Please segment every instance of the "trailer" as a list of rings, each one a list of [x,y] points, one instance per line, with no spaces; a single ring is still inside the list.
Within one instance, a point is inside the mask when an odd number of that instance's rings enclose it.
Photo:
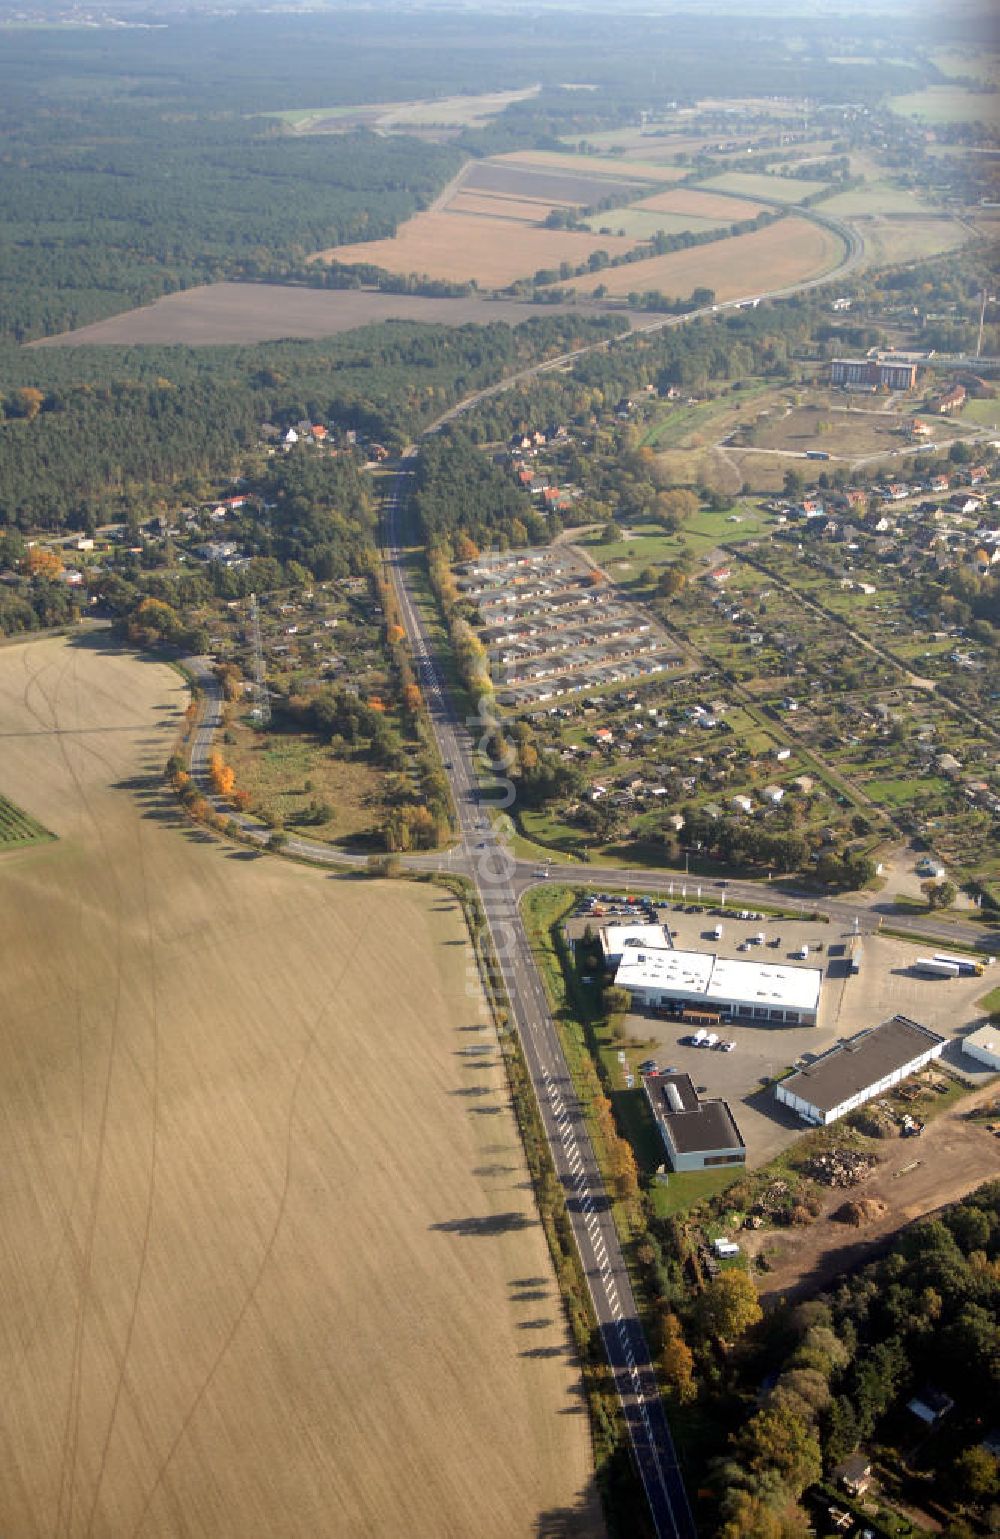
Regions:
[[[957,963],[949,961],[940,961],[932,957],[918,958],[914,965],[914,970],[923,975],[946,978],[956,978],[960,976],[961,970]]]
[[[954,954],[940,953],[935,953],[932,959],[936,962],[949,964],[957,966],[961,975],[966,976],[983,976],[985,971],[984,963],[979,959],[974,957]]]
[[[852,941],[850,945],[848,957],[848,970],[850,975],[856,975],[860,974],[863,955],[863,947],[859,939],[855,937]]]

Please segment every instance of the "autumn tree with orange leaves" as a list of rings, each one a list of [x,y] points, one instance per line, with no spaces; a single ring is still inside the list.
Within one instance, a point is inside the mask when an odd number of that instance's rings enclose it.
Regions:
[[[235,771],[231,766],[227,765],[218,751],[214,750],[208,756],[208,769],[211,785],[216,794],[227,797],[231,797],[235,789]]]

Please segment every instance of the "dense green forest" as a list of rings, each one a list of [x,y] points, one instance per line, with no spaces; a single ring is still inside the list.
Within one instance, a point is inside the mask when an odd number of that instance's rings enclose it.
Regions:
[[[186,286],[223,277],[248,279],[302,275],[308,253],[327,246],[382,237],[432,199],[468,154],[557,142],[559,137],[635,121],[638,112],[669,98],[691,102],[700,94],[808,94],[821,99],[872,102],[885,91],[918,88],[928,72],[914,61],[899,64],[899,45],[878,26],[853,17],[851,57],[858,58],[858,30],[870,39],[870,62],[843,63],[829,24],[722,18],[542,15],[521,28],[506,17],[364,13],[170,19],[165,27],[109,29],[4,29],[0,64],[0,336],[20,341],[77,326]],[[539,96],[513,105],[489,126],[460,132],[449,145],[403,136],[378,136],[357,125],[345,135],[296,136],[280,112],[519,87],[534,83],[543,87]],[[595,92],[561,89],[564,81],[594,83]]]
[[[212,476],[235,470],[267,421],[280,427],[307,417],[398,446],[460,397],[520,366],[622,329],[621,318],[585,318],[544,312],[515,328],[502,323],[452,328],[400,322],[367,328],[326,340],[197,349],[188,348],[0,350],[0,523],[45,529],[80,528],[115,517],[197,474]]]
[[[846,1277],[834,1292],[771,1318],[740,1366],[743,1417],[731,1434],[728,1454],[716,1468],[713,1482],[722,1493],[722,1539],[792,1538],[808,1531],[801,1493],[859,1446],[870,1452],[877,1445],[884,1466],[906,1469],[910,1496],[963,1514],[946,1529],[955,1538],[999,1531],[1000,1463],[981,1444],[1000,1418],[1000,1187],[991,1183],[950,1209],[901,1233],[884,1259]],[[910,1396],[935,1389],[954,1403],[946,1423],[932,1435],[905,1407]],[[753,1396],[761,1374],[768,1374],[764,1394]]]
[[[327,139],[292,138],[265,120],[167,122],[140,109],[87,106],[6,127],[8,155],[0,170],[0,335],[19,341],[80,325],[175,290],[219,278],[279,278],[302,267],[307,254],[324,245],[392,235],[398,223],[426,204],[462,163],[458,150],[402,137],[381,138],[367,132]]]

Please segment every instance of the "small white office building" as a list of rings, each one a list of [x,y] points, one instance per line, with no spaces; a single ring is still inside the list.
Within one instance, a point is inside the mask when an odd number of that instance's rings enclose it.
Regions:
[[[979,1064],[1000,1072],[1000,1024],[987,1023],[961,1040],[962,1051]]]
[[[600,927],[599,936],[606,966],[610,969],[619,966],[627,949],[635,947],[649,951],[666,950],[670,949],[670,942],[662,925],[643,923],[627,923],[623,924],[610,924]]]

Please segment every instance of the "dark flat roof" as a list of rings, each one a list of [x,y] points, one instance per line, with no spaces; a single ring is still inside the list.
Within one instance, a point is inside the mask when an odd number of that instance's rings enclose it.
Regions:
[[[895,1070],[902,1068],[925,1051],[944,1042],[945,1038],[905,1016],[895,1015],[878,1025],[861,1031],[851,1038],[836,1044],[812,1063],[781,1082],[784,1088],[820,1110],[829,1111],[851,1096],[876,1083]]]
[[[688,1074],[679,1073],[668,1075],[661,1074],[646,1076],[645,1085],[656,1115],[668,1130],[672,1144],[678,1153],[706,1153],[716,1150],[727,1150],[744,1147],[743,1140],[727,1103],[722,1100],[700,1100]],[[683,1110],[674,1109],[667,1095],[666,1086],[673,1084],[683,1104]]]

